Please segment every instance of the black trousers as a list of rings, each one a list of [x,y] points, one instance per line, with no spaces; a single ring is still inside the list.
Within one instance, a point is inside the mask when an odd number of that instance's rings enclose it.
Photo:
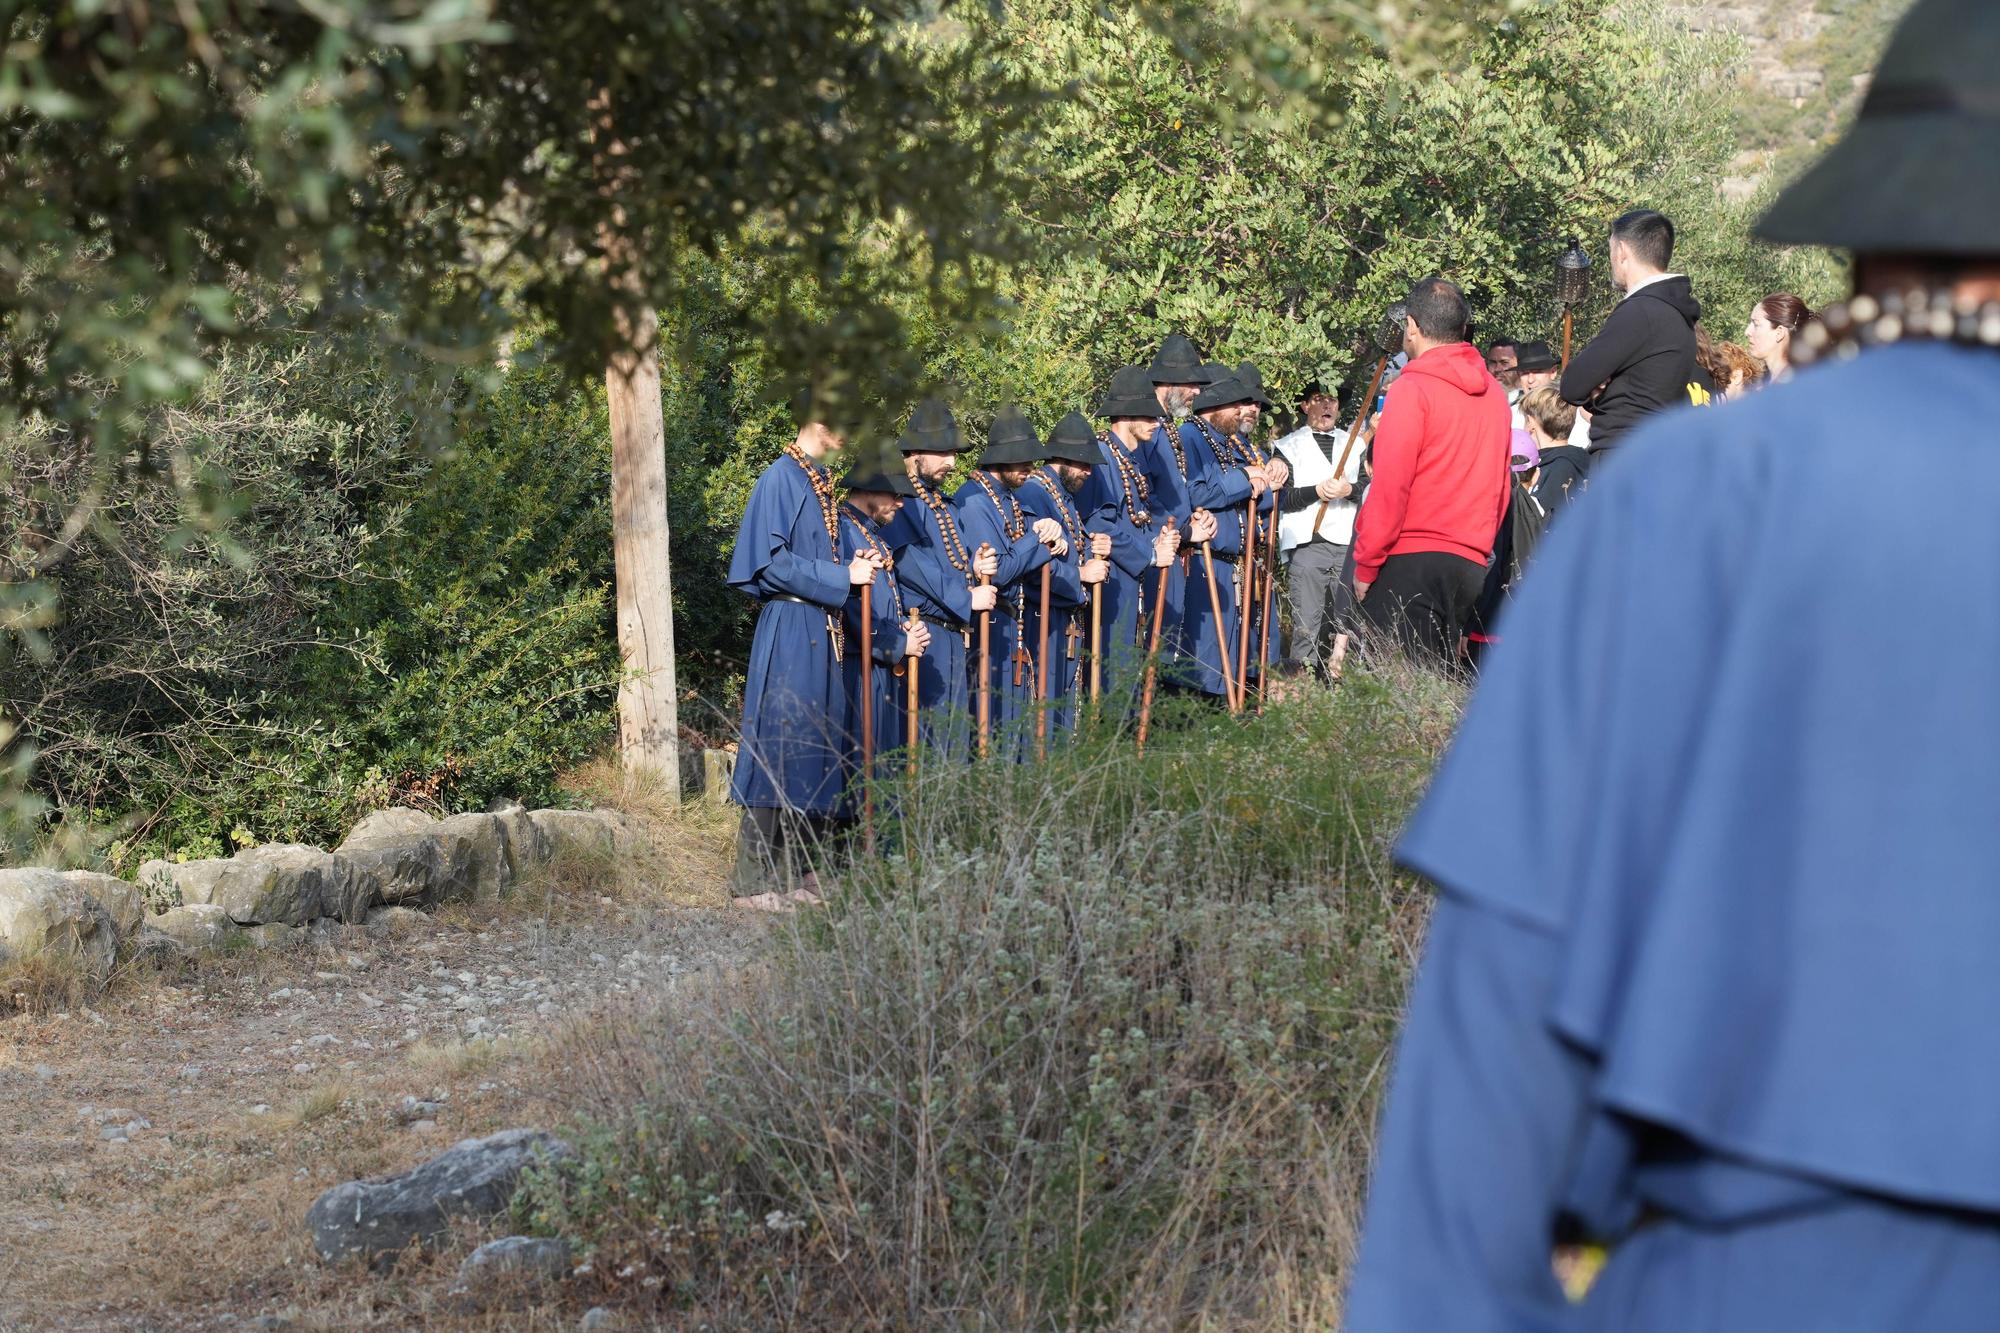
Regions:
[[[1411,657],[1448,671],[1457,671],[1459,643],[1486,576],[1485,565],[1443,552],[1419,552],[1388,557],[1360,609],[1365,622],[1373,629],[1392,638]]]

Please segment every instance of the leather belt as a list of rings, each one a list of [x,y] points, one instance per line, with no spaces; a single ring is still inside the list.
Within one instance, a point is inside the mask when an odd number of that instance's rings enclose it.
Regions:
[[[779,593],[769,595],[764,599],[764,603],[779,602],[791,603],[809,607],[825,614],[831,614],[827,609],[803,598],[788,594]]]

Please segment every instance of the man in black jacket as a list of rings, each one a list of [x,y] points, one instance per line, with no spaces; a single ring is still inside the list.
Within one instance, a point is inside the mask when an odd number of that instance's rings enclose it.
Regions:
[[[1661,408],[1688,401],[1687,388],[1695,368],[1695,322],[1701,312],[1686,276],[1667,272],[1676,239],[1670,219],[1652,210],[1635,210],[1612,223],[1609,247],[1612,284],[1626,293],[1593,340],[1573,357],[1560,380],[1560,393],[1567,402],[1590,409],[1590,441],[1594,450],[1610,449],[1642,417]]]

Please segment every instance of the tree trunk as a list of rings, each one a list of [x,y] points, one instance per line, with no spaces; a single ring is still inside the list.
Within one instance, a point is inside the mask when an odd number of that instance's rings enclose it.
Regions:
[[[605,375],[612,441],[612,491],[618,639],[625,676],[619,691],[619,746],[622,763],[629,769],[656,772],[677,803],[679,792],[676,694],[664,429],[655,313],[641,295],[636,304],[621,306],[617,316],[619,349],[610,356]]]

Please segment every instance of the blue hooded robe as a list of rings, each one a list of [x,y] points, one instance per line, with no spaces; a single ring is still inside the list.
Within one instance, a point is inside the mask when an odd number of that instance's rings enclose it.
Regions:
[[[991,722],[994,738],[993,753],[1018,759],[1032,752],[1020,720],[1030,714],[1033,688],[1030,664],[1020,659],[1031,588],[1038,600],[1040,569],[1050,561],[1050,552],[1028,530],[1032,525],[1016,496],[996,475],[977,473],[952,496],[969,546],[991,545],[1000,561],[993,583],[999,592],[990,630],[990,655],[986,665],[991,692]],[[970,687],[977,702],[979,636],[975,630],[969,669]],[[1016,525],[1022,530],[1018,537],[1009,534]],[[980,483],[993,488],[990,496]]]
[[[1115,699],[1120,710],[1136,707],[1136,684],[1145,645],[1140,637],[1142,589],[1157,582],[1157,572],[1152,565],[1152,545],[1172,508],[1155,509],[1144,457],[1146,447],[1123,452],[1129,468],[1120,469],[1112,453],[1125,447],[1109,432],[1098,437],[1105,461],[1077,499],[1088,532],[1111,536],[1111,571],[1100,595],[1104,662],[1102,671],[1107,707]]]
[[[1170,515],[1184,543],[1194,508],[1188,490],[1189,465],[1175,424],[1163,419],[1139,452],[1151,486],[1155,511],[1162,515]],[[1162,679],[1190,685],[1193,673],[1184,617],[1190,558],[1184,553],[1169,566],[1160,643]],[[1157,593],[1157,571],[1147,581],[1143,613],[1150,618]],[[1142,627],[1142,644],[1151,634],[1150,623]]]
[[[813,815],[833,815],[841,804],[845,767],[847,697],[840,663],[835,660],[828,619],[841,617],[851,589],[843,561],[838,559],[807,473],[788,455],[769,465],[752,488],[731,558],[728,585],[761,601],[745,684],[742,731],[730,796],[739,805]]]
[[[1236,456],[1233,441],[1199,419],[1190,419],[1180,427],[1182,447],[1188,466],[1191,507],[1210,511],[1216,517],[1216,535],[1210,544],[1214,562],[1216,601],[1210,602],[1208,573],[1199,546],[1195,549],[1184,595],[1188,647],[1191,659],[1188,683],[1206,694],[1224,695],[1223,658],[1232,680],[1237,669],[1236,651],[1240,621],[1238,580],[1242,577],[1244,545],[1243,514],[1254,488],[1242,460]],[[1219,636],[1214,607],[1219,604],[1222,619]]]
[[[1046,660],[1046,699],[1040,704],[1049,711],[1051,731],[1074,727],[1076,694],[1081,675],[1087,625],[1078,614],[1087,610],[1086,594],[1079,578],[1089,538],[1075,500],[1051,467],[1040,467],[1015,494],[1031,519],[1052,518],[1062,527],[1068,548],[1065,555],[1051,561],[1050,610],[1047,624],[1040,624],[1039,583],[1035,583],[1029,607],[1029,633],[1038,670]]]
[[[888,776],[908,745],[905,683],[908,661],[900,654],[905,635],[903,598],[894,570],[886,568],[877,571],[870,595],[874,668],[870,676],[876,778]],[[844,609],[849,650],[842,659],[848,703],[849,732],[846,742],[848,805],[857,807],[856,788],[860,775],[862,708],[860,589],[855,587]],[[841,509],[842,560],[871,549],[887,557],[893,555],[875,523],[851,504]]]
[[[2000,1327],[2000,602],[1963,591],[1964,573],[2000,570],[2000,353],[1921,343],[1876,349],[1722,407],[1668,414],[1640,428],[1538,551],[1456,739],[1399,849],[1441,892],[1400,1043],[1345,1323],[1351,1333],[1750,1330],[1959,1333]],[[1549,1271],[1550,1242],[1561,1224],[1608,1242],[1609,1263],[1580,1306],[1566,1303]]]
[[[977,541],[962,541],[967,567],[962,571],[952,562],[959,549],[947,541],[942,524],[950,523],[952,535],[963,538],[955,508],[933,489],[942,517],[924,502],[923,495],[905,501],[896,517],[882,529],[881,536],[895,554],[898,579],[906,606],[915,610],[931,627],[931,643],[919,663],[920,735],[925,745],[957,758],[969,757],[971,735],[968,658],[972,622],[970,558],[977,553]]]

